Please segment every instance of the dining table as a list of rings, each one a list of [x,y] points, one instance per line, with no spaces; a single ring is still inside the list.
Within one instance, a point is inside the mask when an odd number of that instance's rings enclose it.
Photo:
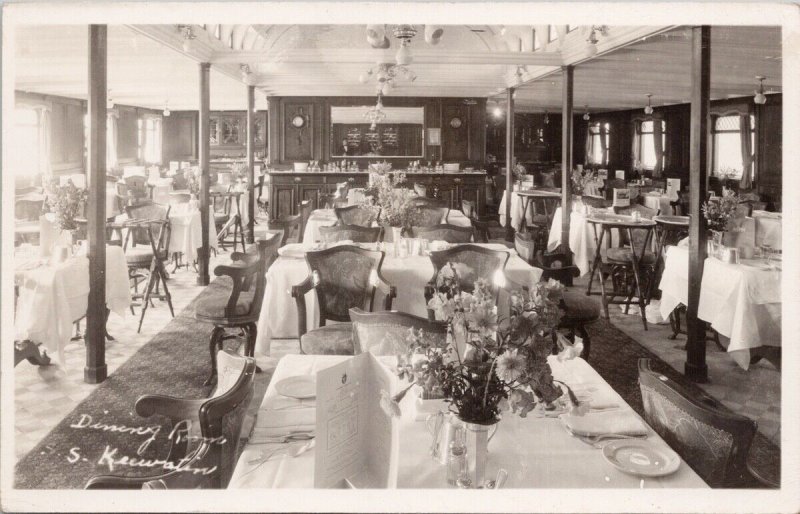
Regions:
[[[508,474],[505,488],[569,488],[610,489],[671,488],[704,489],[709,486],[680,458],[673,473],[657,477],[643,477],[621,471],[604,457],[604,451],[571,435],[566,428],[564,417],[548,415],[539,407],[523,418],[508,412],[498,424],[496,432],[489,443],[486,476],[494,478],[502,467]],[[315,446],[307,440],[288,442],[270,442],[261,439],[261,434],[289,433],[304,430],[313,435],[315,431],[317,406],[315,398],[295,399],[279,394],[276,385],[287,379],[310,376],[350,358],[343,356],[289,354],[280,359],[257,413],[252,433],[248,435],[227,489],[314,488]],[[397,488],[435,489],[452,488],[446,482],[446,467],[429,454],[432,437],[424,420],[417,421],[410,408],[414,394],[407,394],[400,403],[402,414],[398,419]],[[554,377],[568,385],[591,404],[604,405],[614,411],[585,414],[585,423],[598,423],[608,415],[640,426],[645,439],[641,441],[670,454],[669,447],[587,362],[579,358],[562,362],[552,355],[548,360]],[[380,364],[394,370],[395,357],[379,356]],[[371,406],[359,406],[358,415],[366,415],[361,410]]]
[[[60,363],[65,364],[64,348],[72,339],[72,324],[86,315],[89,291],[89,262],[84,246],[73,256],[61,261],[41,258],[38,247],[25,245],[17,249],[14,259],[14,283],[18,292],[14,325],[16,340],[42,343],[49,352],[57,356]],[[120,316],[124,316],[131,303],[131,298],[127,267],[123,248],[109,244],[106,248],[106,279],[105,284],[106,308]]]
[[[279,256],[267,271],[265,292],[257,326],[256,354],[269,355],[272,339],[298,339],[297,309],[295,300],[291,295],[292,286],[299,284],[309,276],[309,270],[305,257],[305,251],[312,249],[313,245],[286,245],[279,250]],[[425,285],[433,278],[434,269],[429,256],[419,255],[403,257],[395,256],[388,249],[380,271],[389,284],[396,287],[397,295],[393,300],[392,309],[427,318],[427,308],[424,295]],[[506,277],[515,283],[528,286],[539,281],[543,270],[530,265],[518,256],[515,251],[500,244],[480,244],[477,246],[509,252],[509,258],[505,270]],[[319,312],[315,291],[309,291],[305,298],[309,329],[319,327]],[[375,243],[364,246],[374,247]]]
[[[303,242],[321,242],[321,237],[319,228],[323,226],[332,226],[336,224],[337,220],[334,209],[315,209],[310,215],[303,234]],[[463,227],[471,227],[471,220],[459,210],[454,210],[452,208],[440,222]],[[384,241],[392,241],[393,236],[391,230],[387,228],[383,235]]]
[[[763,346],[780,347],[782,335],[781,326],[782,314],[781,261],[769,262],[764,258],[740,259],[738,264],[724,262],[714,257],[707,257],[704,262],[697,316],[702,320],[710,323],[712,328],[730,340],[727,351],[732,359],[745,371],[750,365],[751,350]],[[678,245],[666,247],[663,273],[659,286],[661,292],[660,311],[665,320],[679,304],[688,305],[689,252],[687,247]]]
[[[581,276],[587,274],[590,270],[596,247],[594,236],[591,228],[586,219],[590,212],[600,212],[613,213],[613,208],[596,208],[586,207],[580,202],[573,202],[573,208],[570,214],[569,247],[573,254],[573,264],[579,268]],[[562,209],[560,205],[555,211],[548,236],[547,252],[555,251],[560,244],[562,217]],[[611,234],[611,244],[616,246],[618,242],[618,233],[614,230]]]
[[[531,207],[537,199],[554,200],[560,201],[561,197],[561,193],[549,188],[529,188],[512,191],[510,196],[511,200],[511,223],[513,228],[518,231],[523,230],[525,226],[533,223],[534,215],[534,211]],[[506,223],[505,216],[506,203],[508,200],[508,196],[505,190],[498,208],[500,225],[504,227]],[[549,211],[546,215],[550,216]]]

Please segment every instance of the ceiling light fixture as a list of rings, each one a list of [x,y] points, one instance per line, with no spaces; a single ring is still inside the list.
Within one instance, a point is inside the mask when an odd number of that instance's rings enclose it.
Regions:
[[[115,107],[115,103],[112,97],[111,96],[111,89],[108,89],[107,96],[107,109],[112,109]]]
[[[648,115],[652,115],[653,113],[653,108],[651,104],[651,101],[652,93],[647,93],[646,95],[648,99],[647,105],[644,109],[644,113]]]
[[[595,56],[598,53],[597,44],[599,41],[598,37],[598,33],[603,36],[607,35],[608,28],[606,25],[596,26],[592,25],[590,31],[589,36],[586,41],[586,45],[585,49],[586,57],[590,58]]]
[[[386,49],[390,47],[390,42],[387,34],[389,33],[396,39],[400,40],[400,46],[395,56],[396,64],[405,66],[413,62],[413,57],[411,53],[410,46],[411,41],[419,32],[418,26],[405,24],[391,26],[375,24],[366,25],[366,38],[368,43],[374,48]],[[442,26],[428,25],[424,27],[424,38],[427,43],[431,45],[435,45],[439,43],[443,35],[444,30]]]
[[[549,112],[546,110],[544,114],[544,118],[543,120],[545,125],[549,124],[550,123]]]
[[[365,119],[371,123],[371,130],[375,130],[378,123],[382,121],[386,118],[386,114],[383,109],[382,96],[380,92],[377,97],[377,102],[375,106],[367,110],[363,115]]]
[[[754,102],[759,105],[763,105],[766,103],[767,99],[764,93],[764,88],[763,81],[767,78],[764,76],[758,76],[754,77],[759,81],[759,89],[755,93]]]
[[[247,64],[240,64],[240,70],[242,78],[243,81],[247,83],[248,80],[251,74],[252,73],[249,65]]]
[[[191,50],[192,46],[192,42],[197,36],[193,32],[191,25],[178,25],[178,29],[182,34],[183,39],[182,46],[183,51],[187,53]]]
[[[171,115],[171,112],[168,106],[168,100],[165,100],[165,106],[163,112],[162,111],[163,116],[168,117]]]
[[[503,113],[502,109],[498,106],[499,107],[495,107],[493,111],[493,114],[495,118],[499,118],[502,117]]]
[[[585,107],[585,112],[583,116],[583,120],[588,121],[590,120],[590,115],[588,111],[588,104],[586,104]]]
[[[379,63],[374,67],[359,75],[359,82],[365,84],[369,81],[371,77],[375,76],[376,80],[376,94],[388,95],[391,90],[398,86],[398,79],[403,79],[412,82],[416,80],[416,75],[411,69],[405,66],[388,63]]]

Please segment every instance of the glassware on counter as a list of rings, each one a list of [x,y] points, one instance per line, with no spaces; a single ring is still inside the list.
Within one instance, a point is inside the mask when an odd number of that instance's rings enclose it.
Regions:
[[[459,480],[467,477],[467,450],[465,438],[465,430],[461,427],[456,427],[453,434],[453,438],[449,444],[447,464],[447,480],[448,484],[453,486],[457,485]]]

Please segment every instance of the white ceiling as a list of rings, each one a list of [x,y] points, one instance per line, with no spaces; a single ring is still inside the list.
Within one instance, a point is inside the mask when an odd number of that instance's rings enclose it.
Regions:
[[[421,32],[410,43],[414,61],[410,66],[418,77],[413,83],[399,81],[391,96],[444,96],[495,97],[507,87],[523,83],[516,95],[517,109],[525,111],[560,110],[561,100],[560,64],[575,64],[575,106],[588,105],[590,110],[610,110],[640,107],[646,102],[645,93],[652,92],[654,105],[688,102],[690,81],[690,36],[687,28],[613,26],[598,44],[599,55],[587,61],[585,50],[588,27],[566,33],[566,26],[558,26],[559,40],[549,43],[544,40],[548,26],[486,26],[448,25],[438,46],[426,45]],[[392,48],[377,51],[367,44],[364,25],[192,25],[196,37],[188,54],[181,48],[182,36],[176,25],[109,25],[109,94],[117,103],[162,109],[167,101],[171,109],[198,109],[198,62],[211,62],[211,108],[215,110],[244,109],[246,98],[245,80],[257,87],[256,108],[266,108],[266,95],[373,96],[375,83],[360,84],[357,77],[378,62],[391,62],[399,43],[392,38]],[[87,89],[87,26],[33,26],[16,27],[16,89],[35,92],[85,98]],[[781,40],[779,27],[712,27],[712,98],[752,95],[756,86],[755,75],[767,75],[767,90],[781,91]],[[247,63],[253,72],[244,80],[239,65]],[[532,52],[534,28],[543,48]]]

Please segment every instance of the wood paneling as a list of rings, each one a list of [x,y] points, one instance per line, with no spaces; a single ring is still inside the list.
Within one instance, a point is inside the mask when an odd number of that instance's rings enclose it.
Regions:
[[[163,117],[162,162],[166,165],[171,161],[193,160],[197,158],[197,129],[198,111],[183,111],[177,112],[173,111],[169,117]]]
[[[766,201],[771,202],[781,201],[782,193],[782,95],[768,95],[767,104],[756,106],[756,129],[757,151],[756,160],[757,170],[756,181],[759,192]]]
[[[138,122],[139,116],[136,108],[123,106],[118,106],[116,110],[118,114],[117,127],[118,132],[117,143],[117,158],[119,167],[127,165],[135,165],[139,159],[139,129]]]
[[[278,129],[269,131],[269,152],[271,165],[281,169],[289,168],[295,161],[319,160],[326,163],[331,160],[331,141],[330,106],[370,106],[375,104],[375,97],[269,97],[269,125]],[[485,99],[467,100],[460,98],[385,97],[383,101],[387,107],[425,107],[424,128],[442,128],[442,145],[424,145],[424,156],[421,161],[453,161],[468,165],[482,166],[485,156]],[[308,116],[308,128],[302,131],[292,127],[291,120],[294,115]],[[449,126],[450,119],[457,114],[462,118],[462,127],[457,130]],[[397,166],[405,166],[412,158],[385,158]],[[358,159],[364,168],[369,158]]]

